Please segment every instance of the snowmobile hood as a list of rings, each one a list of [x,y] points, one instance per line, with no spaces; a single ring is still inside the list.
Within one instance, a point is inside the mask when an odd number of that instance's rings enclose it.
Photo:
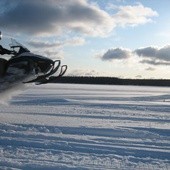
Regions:
[[[13,58],[13,59],[18,58],[20,58],[24,60],[24,59],[28,59],[36,62],[40,61],[44,62],[42,61],[46,62],[53,63],[53,60],[43,56],[39,55],[29,52],[24,52],[26,53],[23,53]]]

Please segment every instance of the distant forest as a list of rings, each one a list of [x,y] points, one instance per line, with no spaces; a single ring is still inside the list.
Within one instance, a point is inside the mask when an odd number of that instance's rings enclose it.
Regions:
[[[65,83],[82,84],[93,84],[110,85],[131,85],[148,86],[170,86],[170,79],[125,79],[110,77],[86,77],[74,76],[66,76],[58,78],[54,76],[52,77],[51,77],[49,82],[52,83]]]

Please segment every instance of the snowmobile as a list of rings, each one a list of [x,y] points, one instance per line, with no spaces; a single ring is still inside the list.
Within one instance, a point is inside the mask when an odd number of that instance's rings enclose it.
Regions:
[[[15,74],[16,70],[22,70],[24,75],[34,75],[30,77],[34,77],[29,80],[23,81],[23,83],[27,83],[44,84],[50,82],[50,77],[56,73],[57,72],[59,73],[54,77],[58,78],[62,77],[65,73],[67,69],[67,65],[62,65],[61,67],[61,62],[62,61],[58,60],[53,61],[52,59],[39,55],[32,53],[25,47],[14,39],[10,39],[12,40],[12,44],[10,44],[11,51],[6,49],[1,46],[0,51],[1,57],[0,55],[0,79],[4,79],[7,77],[13,78],[17,76],[12,76]],[[8,61],[6,58],[2,57],[5,54],[12,55]],[[17,72],[17,74],[21,74],[19,73]],[[23,79],[23,76],[19,76],[22,77]]]

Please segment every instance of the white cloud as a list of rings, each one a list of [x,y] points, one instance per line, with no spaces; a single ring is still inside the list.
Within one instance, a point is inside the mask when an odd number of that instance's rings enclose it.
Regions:
[[[64,57],[64,51],[60,49],[50,49],[46,48],[48,49],[42,49],[44,50],[40,49],[41,50],[36,49],[32,50],[32,52],[38,55],[45,56],[51,58],[53,60],[63,59]]]
[[[152,67],[149,67],[145,69],[148,71],[154,71],[156,69]]]
[[[38,54],[44,56],[46,56],[52,59],[63,59],[64,57],[64,52],[63,50],[65,46],[80,46],[84,44],[86,40],[80,37],[72,37],[74,38],[64,40],[62,41],[53,41],[55,42],[49,41],[44,41],[40,38],[41,39],[32,40],[28,41],[27,44],[32,47],[33,47],[32,50],[33,53]]]
[[[158,16],[158,14],[157,12],[152,10],[151,8],[145,7],[141,4],[138,4],[134,6],[120,6],[118,11],[114,16],[115,22],[117,25],[124,26],[130,25],[131,26],[135,26],[140,24],[144,24],[152,21],[151,17]]]
[[[50,48],[57,48],[67,46],[79,46],[84,44],[85,43],[85,39],[84,39],[80,37],[76,37],[62,41],[48,42],[50,41],[34,40],[28,41],[28,44],[33,47],[36,48],[42,48],[40,49],[47,48],[45,49]]]
[[[112,30],[114,23],[112,23],[112,19],[110,15],[93,4],[89,4],[87,0],[70,0],[64,1],[56,0],[58,1],[50,0],[35,0],[37,1],[31,0],[23,0],[25,1],[14,0],[11,6],[10,4],[10,0],[3,0],[0,4],[2,9],[2,3],[4,11],[0,13],[0,22],[1,20],[0,26],[5,28],[14,32],[23,32],[33,34],[39,34],[43,33],[52,34],[63,33],[67,31],[75,31],[79,33],[83,33],[89,35],[104,35]]]
[[[17,33],[21,33],[37,35],[44,34],[54,35],[65,34],[75,32],[79,34],[84,34],[90,36],[105,36],[112,31],[115,27],[119,26],[144,24],[145,23],[150,22],[152,17],[157,16],[157,12],[151,9],[140,4],[133,6],[124,6],[118,7],[118,10],[112,15],[108,13],[95,4],[90,2],[86,0],[69,0],[65,1],[59,0],[23,0],[25,1],[17,0],[13,0],[11,4],[11,0],[2,0],[0,3],[0,27],[6,30]],[[115,10],[112,11],[115,12]]]
[[[32,40],[34,41],[29,41],[28,44],[33,47],[36,48],[54,48],[55,46],[55,48],[59,47],[63,45],[64,44],[58,41],[59,42],[52,42],[54,43],[50,42],[39,41],[35,40],[36,41]]]

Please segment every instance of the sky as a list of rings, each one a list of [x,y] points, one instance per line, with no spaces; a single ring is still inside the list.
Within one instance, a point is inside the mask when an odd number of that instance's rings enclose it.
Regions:
[[[104,76],[124,78],[141,78],[164,79],[170,79],[170,11],[169,13],[170,0],[141,0],[137,1],[131,0],[35,0],[0,0],[0,30],[3,35],[1,42],[0,40],[1,45],[5,45],[10,36],[23,44],[34,53],[46,56],[53,59],[61,59],[62,63],[68,65],[68,70],[66,75],[71,76]]]

